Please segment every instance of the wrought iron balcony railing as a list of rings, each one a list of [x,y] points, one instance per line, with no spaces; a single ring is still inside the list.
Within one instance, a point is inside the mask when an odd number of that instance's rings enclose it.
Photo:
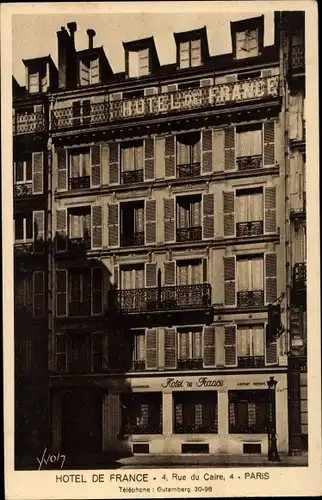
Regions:
[[[170,310],[205,309],[211,307],[211,287],[209,283],[189,285],[170,286],[158,288],[156,287],[135,289],[123,290],[113,290],[109,292],[109,309],[123,313],[138,313],[155,312],[172,311]]]
[[[255,290],[251,291],[241,291],[237,292],[237,306],[240,307],[256,306],[260,306],[264,305],[264,291],[262,290]]]
[[[305,48],[304,44],[300,44],[298,45],[293,45],[291,49],[291,58],[292,70],[303,70],[305,66]]]
[[[135,246],[143,246],[145,238],[144,237],[144,232],[135,232],[132,234],[121,234],[121,245],[122,247]]]
[[[229,427],[229,433],[234,434],[266,434],[267,432],[267,425],[263,423],[264,424],[260,424],[256,425],[257,424],[247,426],[247,425],[240,424],[240,425],[236,424],[234,425],[230,424]]]
[[[145,371],[145,361],[139,360],[141,361],[133,361],[132,368],[133,371]]]
[[[177,364],[178,369],[181,370],[192,370],[199,369],[203,368],[203,359],[201,358],[198,358],[194,359],[178,359]]]
[[[121,172],[121,183],[126,184],[136,183],[139,182],[143,182],[143,169],[138,169],[140,170],[126,171]]]
[[[82,301],[70,301],[69,303],[68,310],[69,316],[90,316],[91,314],[91,301],[90,299],[86,299]]]
[[[26,113],[22,113],[17,112],[13,117],[13,135],[27,134],[39,132],[43,132],[46,130],[45,115],[41,110],[40,112]]]
[[[175,426],[174,433],[179,434],[201,434],[216,433],[218,432],[218,428],[216,424],[200,425],[190,424],[192,425],[186,424],[176,423]]]
[[[70,190],[85,189],[91,188],[90,187],[90,176],[82,176],[80,177],[71,177],[69,180],[69,186]]]
[[[176,241],[178,242],[191,241],[200,241],[202,238],[202,226],[197,226],[199,227],[181,228],[177,229],[176,232]]]
[[[68,246],[70,251],[77,253],[85,251],[90,249],[91,247],[91,239],[89,238],[70,238],[68,242]]]
[[[253,155],[255,156],[250,156],[240,157],[236,158],[237,166],[238,170],[253,170],[262,168],[262,155]]]
[[[262,356],[241,356],[243,357],[238,356],[238,368],[259,368],[264,367],[265,363],[264,355]]]
[[[26,183],[16,184],[14,186],[14,198],[23,198],[28,197],[33,195],[32,184],[31,182]]]
[[[127,98],[113,101],[106,94],[105,98],[110,102],[94,103],[86,108],[86,117],[74,116],[73,107],[52,110],[52,122],[53,130],[110,123],[125,120],[135,119],[147,116],[161,116],[177,112],[218,107],[243,102],[260,100],[269,97],[276,98],[279,94],[279,76],[270,76],[272,77],[256,78],[236,82],[214,85],[206,87],[184,89],[150,96]]]
[[[14,250],[15,254],[28,254],[33,252],[33,249],[34,243],[29,241],[30,242],[15,242],[14,245]]]
[[[187,164],[177,165],[177,176],[178,178],[187,177],[192,177],[199,176],[201,172],[201,169],[200,162],[196,163]]]
[[[297,263],[294,265],[293,272],[293,286],[294,290],[300,291],[304,291],[306,290],[307,278],[306,263]]]
[[[264,234],[263,233],[263,221],[249,221],[245,222],[241,222],[236,224],[236,233],[237,237],[255,236]]]

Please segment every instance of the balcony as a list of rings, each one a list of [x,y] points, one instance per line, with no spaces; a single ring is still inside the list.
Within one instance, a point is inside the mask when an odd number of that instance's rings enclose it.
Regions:
[[[176,230],[176,240],[177,242],[196,241],[200,241],[202,238],[202,226],[197,226],[199,227],[181,228]]]
[[[52,110],[53,131],[71,128],[88,127],[126,120],[135,120],[141,117],[159,117],[184,111],[192,111],[220,107],[227,105],[234,105],[238,103],[256,101],[267,98],[277,98],[279,94],[279,76],[273,76],[262,78],[255,78],[242,81],[209,86],[201,88],[191,88],[149,96],[111,101],[108,95],[104,96],[108,102],[90,104],[87,117],[73,116],[73,107]]]
[[[121,172],[121,183],[124,184],[130,184],[134,183],[143,182],[143,169],[138,169],[140,170],[127,171]]]
[[[260,368],[265,366],[265,360],[264,356],[244,356],[242,357],[238,357],[238,368]]]
[[[29,197],[33,195],[32,183],[30,182],[26,183],[16,184],[14,186],[14,198],[22,198]]]
[[[83,176],[81,177],[75,177],[69,178],[69,189],[72,190],[85,189],[89,189],[90,187],[90,176]]]
[[[75,317],[76,316],[90,316],[91,314],[91,301],[90,299],[86,299],[82,301],[70,301],[68,306],[68,310],[69,316]]]
[[[39,112],[27,113],[21,113],[17,112],[13,117],[13,135],[17,135],[30,134],[38,132],[43,132],[46,130],[45,117],[44,113],[41,111]]]
[[[68,242],[68,250],[76,254],[84,253],[85,252],[91,248],[91,239],[89,238],[70,238]]]
[[[144,246],[145,240],[144,236],[144,232],[135,232],[132,234],[122,234],[121,237],[121,246],[123,247],[138,246]]]
[[[236,158],[237,168],[237,169],[242,171],[247,170],[254,170],[262,168],[262,155],[253,155],[255,156],[250,156],[240,157]]]
[[[121,313],[132,314],[156,312],[164,312],[180,310],[194,310],[207,309],[211,307],[211,286],[207,283],[202,284],[174,286],[122,290],[113,290],[109,292],[109,307],[113,310]]]
[[[190,163],[192,164],[177,165],[177,178],[193,177],[200,176],[201,172],[201,168],[200,163]]]
[[[33,242],[31,241],[28,242],[15,242],[14,245],[14,252],[16,255],[20,255],[29,254],[33,253]]]
[[[262,235],[263,233],[263,221],[248,221],[246,222],[241,222],[236,224],[236,236],[239,237],[245,237]]]
[[[203,359],[201,358],[198,358],[194,359],[178,359],[177,364],[178,369],[181,370],[193,370],[202,369],[203,367]]]
[[[304,44],[300,44],[298,45],[293,45],[291,49],[291,58],[292,72],[295,73],[300,73],[304,71],[305,65],[305,48]]]
[[[240,307],[264,306],[264,291],[262,290],[255,290],[251,291],[241,291],[237,292],[237,306]]]

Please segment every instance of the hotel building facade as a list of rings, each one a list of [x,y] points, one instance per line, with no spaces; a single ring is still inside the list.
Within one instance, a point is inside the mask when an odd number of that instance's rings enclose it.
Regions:
[[[114,74],[102,47],[94,47],[95,32],[88,29],[89,49],[75,50],[75,22],[58,31],[58,71],[50,57],[26,61],[26,88],[14,86],[15,271],[15,329],[17,361],[16,381],[22,380],[23,389],[16,390],[16,408],[23,407],[28,388],[38,387],[34,404],[44,422],[40,427],[36,411],[24,430],[31,435],[32,426],[43,430],[30,444],[31,450],[45,446],[80,461],[132,454],[268,454],[269,398],[267,380],[275,377],[276,429],[279,453],[304,448],[307,419],[303,369],[305,362],[305,307],[298,302],[298,286],[305,261],[305,218],[302,204],[305,188],[303,150],[305,139],[296,135],[303,122],[304,80],[292,66],[293,43],[292,14],[275,13],[275,44],[264,47],[264,16],[231,23],[232,53],[210,56],[206,28],[174,34],[176,62],[161,66],[153,37],[124,43],[125,72]],[[28,329],[22,328],[27,311],[33,318]],[[278,321],[273,321],[269,311],[278,306]],[[296,410],[297,424],[286,417]],[[17,409],[16,423],[23,433]]]

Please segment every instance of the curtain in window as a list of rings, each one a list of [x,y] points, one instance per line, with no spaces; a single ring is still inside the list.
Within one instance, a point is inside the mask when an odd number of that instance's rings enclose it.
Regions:
[[[122,279],[122,288],[125,289],[132,289],[134,288],[133,275],[133,270],[131,269],[124,269],[121,271]]]
[[[249,221],[258,221],[263,220],[263,197],[262,193],[255,193],[251,195],[249,195],[250,217]]]
[[[189,332],[180,332],[179,335],[179,358],[183,360],[187,360],[189,357]]]
[[[252,131],[238,132],[237,135],[237,157],[241,157],[259,155],[262,153],[262,130],[250,130]]]
[[[192,41],[191,42],[191,66],[199,66],[201,63],[201,41],[199,40],[194,40]]]
[[[200,163],[201,159],[201,147],[200,138],[198,141],[194,143],[191,147],[191,159],[192,163]]]
[[[70,174],[72,178],[81,176],[80,175],[80,156],[79,154],[71,153],[70,160],[71,171]]]
[[[192,332],[192,358],[196,359],[200,359],[202,356],[202,332],[200,331],[194,331],[196,332]]]
[[[177,227],[180,229],[189,227],[189,210],[187,206],[186,205],[178,204],[177,207],[177,223],[178,223]]]
[[[144,361],[145,359],[145,335],[140,333],[140,334],[135,335],[135,347],[136,361]]]
[[[141,208],[136,208],[134,211],[134,232],[138,233],[139,232],[144,232],[144,207],[139,207]]]
[[[178,285],[185,285],[189,284],[189,266],[187,265],[178,265],[177,268],[177,281]]]
[[[236,197],[236,218],[237,222],[243,222],[258,221],[263,220],[263,197],[262,193],[253,193],[255,194],[244,195],[240,195]]]
[[[249,356],[264,356],[264,351],[263,326],[255,326],[248,328],[238,328],[237,342],[237,346],[238,356],[242,357]]]
[[[89,176],[90,174],[90,153],[89,151],[87,152],[82,153],[81,166],[81,176]]]
[[[239,260],[237,264],[238,278],[238,290],[242,291],[263,290],[263,258],[255,258],[251,259]]]
[[[89,239],[90,239],[91,235],[91,214],[89,213],[85,215],[83,220],[84,226],[84,238]]]
[[[251,329],[247,328],[240,328],[238,329],[237,342],[237,348],[238,356],[243,357],[247,356],[251,356]]]
[[[189,146],[181,141],[179,138],[177,141],[177,164],[180,165],[185,165],[190,163],[190,155]]]
[[[255,356],[263,356],[264,354],[264,334],[263,327],[261,326],[254,326],[252,329],[252,354]]]
[[[143,146],[141,145],[134,147],[134,169],[137,170],[142,170],[143,168]]]
[[[138,60],[139,56],[138,52],[130,51],[129,54],[129,77],[138,77],[139,75],[139,62]]]
[[[144,283],[144,269],[139,269],[135,270],[135,288],[140,289],[144,288],[145,284]]]
[[[122,170],[125,171],[130,171],[134,170],[133,155],[133,149],[132,147],[128,147],[126,148],[122,148],[122,156],[121,160],[122,164]]]
[[[193,284],[200,284],[202,280],[201,279],[202,275],[201,270],[201,264],[199,263],[194,263],[196,264],[191,264],[190,269],[191,267],[191,274],[190,283]]]
[[[190,206],[191,218],[191,227],[199,227],[201,224],[201,202],[202,201],[199,200],[191,202]]]
[[[81,215],[75,214],[71,214],[70,217],[70,237],[73,238],[82,238],[83,236],[83,216]]]
[[[238,287],[238,291],[246,291],[250,290],[249,267],[249,260],[245,259],[246,260],[241,260],[237,261],[237,269]]]
[[[251,281],[250,286],[251,286],[250,290],[262,290],[264,289],[263,280],[264,279],[263,274],[263,259],[261,258],[254,258],[250,260],[251,274]]]

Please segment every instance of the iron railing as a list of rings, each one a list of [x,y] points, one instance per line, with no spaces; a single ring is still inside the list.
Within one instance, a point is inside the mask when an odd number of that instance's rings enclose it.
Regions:
[[[234,424],[236,425],[230,424],[229,427],[229,433],[232,434],[266,434],[267,432],[267,424],[264,424],[266,423],[255,425],[257,424],[247,426],[242,424]]]
[[[236,158],[237,168],[239,170],[253,170],[262,168],[263,165],[262,160],[262,155],[255,155],[253,156],[248,156],[240,157]]]
[[[143,246],[145,238],[144,237],[144,232],[135,232],[131,234],[121,234],[121,245],[122,247],[135,246]]]
[[[90,104],[86,110],[86,117],[74,116],[73,107],[52,110],[52,124],[53,130],[83,126],[90,126],[149,116],[160,116],[183,111],[207,108],[220,107],[224,105],[257,100],[270,97],[279,97],[279,76],[261,78],[255,78],[242,81],[215,85],[205,87],[184,89],[150,96],[127,98],[106,102]]]
[[[28,197],[33,195],[32,183],[30,182],[26,183],[16,184],[14,186],[14,198],[21,198]]]
[[[34,244],[33,242],[17,242],[15,243],[14,244],[14,250],[15,254],[28,254],[33,252],[33,248]]]
[[[306,263],[297,263],[294,265],[293,272],[293,289],[297,291],[302,291],[306,290],[307,280],[307,276]]]
[[[82,176],[80,177],[73,177],[69,178],[69,189],[72,190],[82,189],[86,189],[90,188],[90,176]]]
[[[181,178],[184,177],[192,177],[199,176],[201,172],[201,169],[200,162],[196,163],[187,164],[177,165],[177,177]]]
[[[151,424],[147,423],[149,424],[136,425],[132,424],[127,424],[123,426],[123,434],[162,434],[162,424],[156,425]]]
[[[13,118],[13,135],[28,134],[39,132],[44,132],[46,129],[45,114],[41,111],[35,112],[29,113],[30,112],[22,113],[16,112]]]
[[[132,371],[145,371],[145,361],[139,360],[141,361],[133,361],[132,366]]]
[[[264,291],[262,290],[255,290],[251,291],[241,291],[237,292],[237,306],[240,307],[256,306],[260,306],[264,305]]]
[[[192,424],[190,425],[186,423],[184,424],[179,423],[175,423],[175,426],[174,433],[179,434],[201,434],[216,433],[218,432],[218,428],[216,424],[217,423],[201,425],[196,425]]]
[[[128,184],[140,182],[143,182],[143,169],[139,169],[137,170],[129,171],[125,171],[121,172],[121,183],[124,184]]]
[[[70,301],[69,303],[68,310],[69,316],[90,316],[91,314],[91,300],[89,299],[85,299],[82,301]]]
[[[182,228],[178,228],[176,231],[176,241],[178,242],[191,241],[200,241],[202,238],[202,228],[203,227],[199,226],[198,227]]]
[[[177,364],[178,369],[181,370],[192,370],[199,369],[203,368],[203,359],[201,358],[198,358],[194,359],[178,359]]]
[[[245,222],[241,222],[236,224],[236,233],[237,237],[255,236],[264,234],[263,233],[263,221],[249,221]]]
[[[304,44],[301,44],[297,45],[293,45],[291,49],[291,59],[292,69],[295,70],[303,70],[305,66],[305,48]]]
[[[174,310],[201,309],[206,309],[211,307],[211,287],[209,283],[203,283],[203,284],[157,287],[122,290],[113,290],[109,292],[109,309],[115,310],[121,313],[135,313],[158,312]]]
[[[70,238],[68,242],[69,251],[77,253],[82,252],[83,252],[90,249],[91,247],[91,239],[89,238]]]
[[[238,368],[259,368],[264,367],[265,364],[265,360],[264,356],[241,356],[243,357],[238,356]]]

